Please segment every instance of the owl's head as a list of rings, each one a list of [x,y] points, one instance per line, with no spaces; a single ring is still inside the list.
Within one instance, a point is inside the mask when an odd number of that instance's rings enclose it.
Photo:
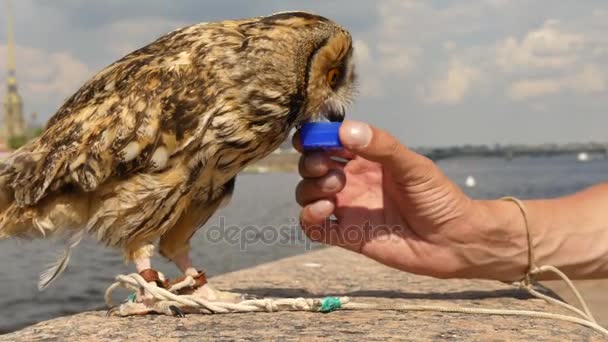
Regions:
[[[280,90],[274,87],[279,85],[289,93],[289,112],[287,118],[288,124],[298,126],[305,121],[314,120],[343,121],[347,106],[353,101],[356,91],[356,77],[351,36],[348,31],[332,21],[321,16],[305,12],[283,12],[260,18],[254,24],[259,37],[250,43],[258,45],[255,49],[264,52],[265,58],[259,59],[260,63],[256,67],[264,70],[258,76],[264,78],[271,73],[282,78],[265,81],[265,90]]]
[[[302,49],[308,52],[301,55],[306,61],[303,71],[306,90],[306,104],[303,110],[303,119],[338,121],[343,121],[347,106],[353,101],[356,90],[356,76],[353,55],[353,48],[351,35],[343,28],[325,18],[307,13],[298,12],[289,14],[315,22],[319,26],[304,37],[309,41],[304,40]]]

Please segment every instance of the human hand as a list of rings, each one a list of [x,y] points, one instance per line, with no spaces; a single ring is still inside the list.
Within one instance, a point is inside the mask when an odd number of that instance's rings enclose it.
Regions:
[[[365,255],[382,263],[408,272],[444,278],[453,277],[469,277],[511,280],[522,275],[527,265],[525,231],[510,232],[499,225],[485,224],[491,221],[491,206],[510,206],[506,203],[473,201],[445,176],[431,160],[408,149],[387,132],[360,122],[345,121],[340,130],[340,138],[345,149],[338,152],[305,152],[300,159],[299,171],[303,179],[297,186],[296,199],[302,207],[300,215],[301,226],[311,240],[342,247]],[[298,133],[293,140],[296,149],[301,150]],[[345,163],[334,160],[331,156],[349,160]],[[506,210],[518,210],[512,206]]]

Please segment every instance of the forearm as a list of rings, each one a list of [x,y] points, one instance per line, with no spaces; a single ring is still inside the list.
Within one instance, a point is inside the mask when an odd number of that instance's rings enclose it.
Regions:
[[[594,186],[576,194],[555,199],[524,201],[528,216],[529,228],[531,233],[536,265],[552,265],[558,267],[570,277],[574,279],[608,278],[608,184]],[[484,207],[488,209],[487,214],[491,219],[486,222],[499,231],[508,232],[516,239],[525,239],[525,228],[523,218],[521,213],[515,204],[502,201],[480,201]],[[527,262],[527,252],[525,253],[512,253],[518,256],[511,260],[505,259],[505,268],[509,269],[506,264],[510,263],[512,267],[509,272],[522,272],[522,262]],[[521,241],[515,241],[514,246],[522,246]]]
[[[574,279],[603,278],[608,278],[608,183],[595,186],[573,195],[552,200],[540,200],[525,202],[529,212],[530,227],[535,247],[535,251],[538,264],[547,264],[556,266]]]

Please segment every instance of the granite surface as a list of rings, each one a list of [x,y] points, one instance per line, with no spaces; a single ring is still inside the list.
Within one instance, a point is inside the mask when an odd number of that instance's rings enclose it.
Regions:
[[[371,310],[367,311],[338,311],[327,314],[302,312],[257,313],[214,315],[188,315],[184,318],[154,315],[123,318],[115,317],[106,318],[104,311],[87,312],[46,321],[0,337],[0,341],[115,341],[120,340],[143,341],[195,341],[215,339],[228,340],[370,340],[439,341],[443,340],[474,341],[604,341],[603,337],[589,328],[571,323],[538,318],[428,312],[405,312]],[[470,307],[501,308],[535,310],[566,314],[564,310],[530,297],[526,293],[500,282],[473,280],[441,280],[413,275],[393,270],[358,255],[336,248],[330,248],[289,258],[212,278],[211,282],[217,287],[261,296],[284,297],[298,297],[349,296],[353,302],[395,304],[459,305]]]
[[[600,325],[604,327],[608,327],[608,279],[597,279],[595,280],[578,280],[573,282],[582,295],[594,316]],[[572,292],[563,281],[546,281],[541,283],[569,303],[577,303],[576,298]]]

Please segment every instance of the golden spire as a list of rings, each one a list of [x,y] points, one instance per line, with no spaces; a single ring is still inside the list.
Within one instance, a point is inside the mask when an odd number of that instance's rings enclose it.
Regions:
[[[16,70],[15,59],[15,50],[14,52],[15,45],[13,27],[13,13],[12,2],[9,0],[7,0],[6,5],[7,9],[6,13],[7,19],[6,17],[7,27],[7,51],[8,55],[7,58],[9,77],[14,75]]]
[[[22,111],[23,109],[23,104],[17,88],[15,50],[15,44],[13,28],[13,10],[11,0],[6,0],[6,7],[7,37],[7,53],[8,73],[7,81],[8,85],[7,92],[4,99],[4,111],[1,135],[4,139],[8,139],[19,136],[23,136],[25,132],[25,125]]]

